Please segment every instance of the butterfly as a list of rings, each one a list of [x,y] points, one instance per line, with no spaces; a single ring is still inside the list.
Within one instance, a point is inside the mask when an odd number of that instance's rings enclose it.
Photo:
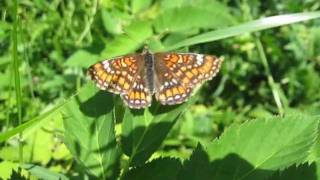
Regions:
[[[120,96],[126,105],[130,108],[136,109],[145,108],[151,105],[152,97],[155,93],[155,98],[163,105],[171,105],[180,104],[186,101],[191,95],[194,88],[213,78],[219,71],[223,60],[214,56],[194,53],[176,53],[172,52],[166,53],[151,53],[146,46],[141,54],[131,54],[101,61],[89,67],[88,72],[91,78],[101,90],[106,90],[115,94],[120,94]]]

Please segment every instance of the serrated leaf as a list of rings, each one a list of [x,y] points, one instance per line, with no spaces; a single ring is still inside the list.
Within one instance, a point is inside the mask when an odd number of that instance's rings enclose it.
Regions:
[[[20,167],[17,163],[14,163],[15,165],[12,164],[12,162],[6,162],[6,163],[2,165],[6,165],[10,166],[8,167],[13,169],[8,169],[6,169],[10,171],[9,177],[7,177],[8,174],[5,175],[7,176],[2,180],[28,180],[36,180],[36,177],[32,176],[29,172]],[[2,171],[0,173],[1,180],[3,175],[2,173],[7,173]],[[11,166],[13,165],[14,167]]]
[[[0,178],[3,179],[8,179],[11,175],[13,171],[18,169],[19,165],[20,164],[9,161],[3,160],[5,161],[0,162]]]
[[[20,170],[13,170],[13,171],[9,179],[10,180],[26,180],[31,179],[29,180],[35,179],[29,176],[28,177],[28,178],[24,175],[20,173]]]
[[[122,149],[126,155],[130,156],[130,166],[135,166],[144,163],[161,144],[174,124],[177,120],[183,111],[193,102],[194,98],[189,100],[189,102],[174,106],[159,106],[158,104],[154,104],[149,110],[133,110],[127,109],[124,118],[122,125]]]
[[[117,162],[118,164],[118,151],[115,136],[113,100],[112,95],[104,91],[100,91],[92,84],[88,84],[82,89],[80,93],[67,104],[64,109],[65,143],[70,151],[78,162],[80,164],[90,173],[98,177],[105,179],[114,177],[118,169]]]
[[[70,179],[61,174],[50,171],[47,169],[40,166],[35,165],[31,164],[25,164],[21,167],[28,171],[34,176],[40,179],[51,180],[58,180],[56,179],[62,180],[66,180]]]
[[[255,120],[245,123],[240,126],[232,126],[218,139],[211,144],[207,146],[207,151],[212,165],[213,177],[220,179],[263,179],[271,175],[274,170],[283,169],[295,164],[299,164],[305,162],[310,150],[316,139],[318,131],[318,120],[315,116],[299,115],[288,115],[283,118],[279,117],[274,117],[262,120]]]
[[[183,166],[179,174],[177,179],[180,180],[198,180],[196,179],[207,180],[212,179],[212,176],[210,176],[211,169],[210,168],[210,163],[209,158],[207,154],[203,149],[200,143],[192,154],[189,160],[184,161]]]
[[[168,158],[159,158],[145,164],[143,166],[131,169],[125,176],[124,179],[129,180],[175,180],[178,173],[181,167],[181,163],[178,159]]]
[[[304,179],[309,180],[317,180],[317,165],[316,163],[310,164],[305,163],[297,167],[294,165],[290,167],[289,168],[279,172],[277,172],[271,177],[266,179],[271,180],[300,180]]]

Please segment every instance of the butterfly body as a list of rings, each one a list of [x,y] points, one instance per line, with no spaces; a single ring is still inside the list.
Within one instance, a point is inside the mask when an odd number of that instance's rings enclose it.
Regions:
[[[154,91],[154,81],[155,83],[154,78],[154,55],[148,51],[146,51],[144,55],[145,66],[146,72],[146,77],[148,88],[150,89],[151,93],[152,95]]]
[[[135,54],[118,57],[109,60],[105,60],[91,66],[88,71],[89,74],[99,88],[103,90],[107,90],[115,94],[119,94],[125,103],[131,108],[140,109],[151,105],[152,96],[155,94],[156,99],[163,105],[170,105],[179,104],[185,102],[191,94],[192,90],[199,85],[215,76],[219,71],[222,62],[223,61],[215,56],[191,53],[151,53],[147,48],[140,54]]]

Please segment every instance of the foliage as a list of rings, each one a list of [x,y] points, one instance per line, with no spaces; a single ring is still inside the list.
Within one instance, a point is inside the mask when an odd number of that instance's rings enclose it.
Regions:
[[[5,0],[0,2],[0,131],[0,179],[295,179],[319,179],[319,150],[320,68],[320,30],[319,26],[320,4],[317,0],[293,1],[202,0],[127,0],[59,1],[29,1]],[[99,60],[140,51],[145,43],[154,51],[176,51],[222,55],[225,61],[218,76],[206,84],[186,103],[174,106],[163,106],[155,101],[149,109],[135,110],[124,107],[119,97],[97,89],[86,77],[86,68]]]

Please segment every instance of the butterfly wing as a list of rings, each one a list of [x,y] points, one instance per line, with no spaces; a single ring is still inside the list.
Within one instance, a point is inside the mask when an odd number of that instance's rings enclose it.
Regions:
[[[147,106],[151,103],[151,96],[145,82],[145,73],[143,56],[139,54],[135,54],[102,61],[93,65],[88,69],[88,73],[95,82],[100,89],[108,91],[120,95],[123,100],[125,104],[132,108],[141,108]]]
[[[171,105],[175,104],[179,104],[187,100],[190,95],[195,87],[200,85],[214,77],[219,71],[222,61],[222,60],[214,56],[198,54],[188,53],[155,53],[155,69],[156,79],[155,83],[156,87],[156,98],[160,103],[164,105],[168,104]]]
[[[149,88],[148,88],[146,80],[146,70],[145,68],[141,68],[132,85],[132,87],[129,92],[125,94],[121,94],[121,97],[127,105],[131,108],[138,109],[147,107],[151,105],[152,97],[152,95]]]

